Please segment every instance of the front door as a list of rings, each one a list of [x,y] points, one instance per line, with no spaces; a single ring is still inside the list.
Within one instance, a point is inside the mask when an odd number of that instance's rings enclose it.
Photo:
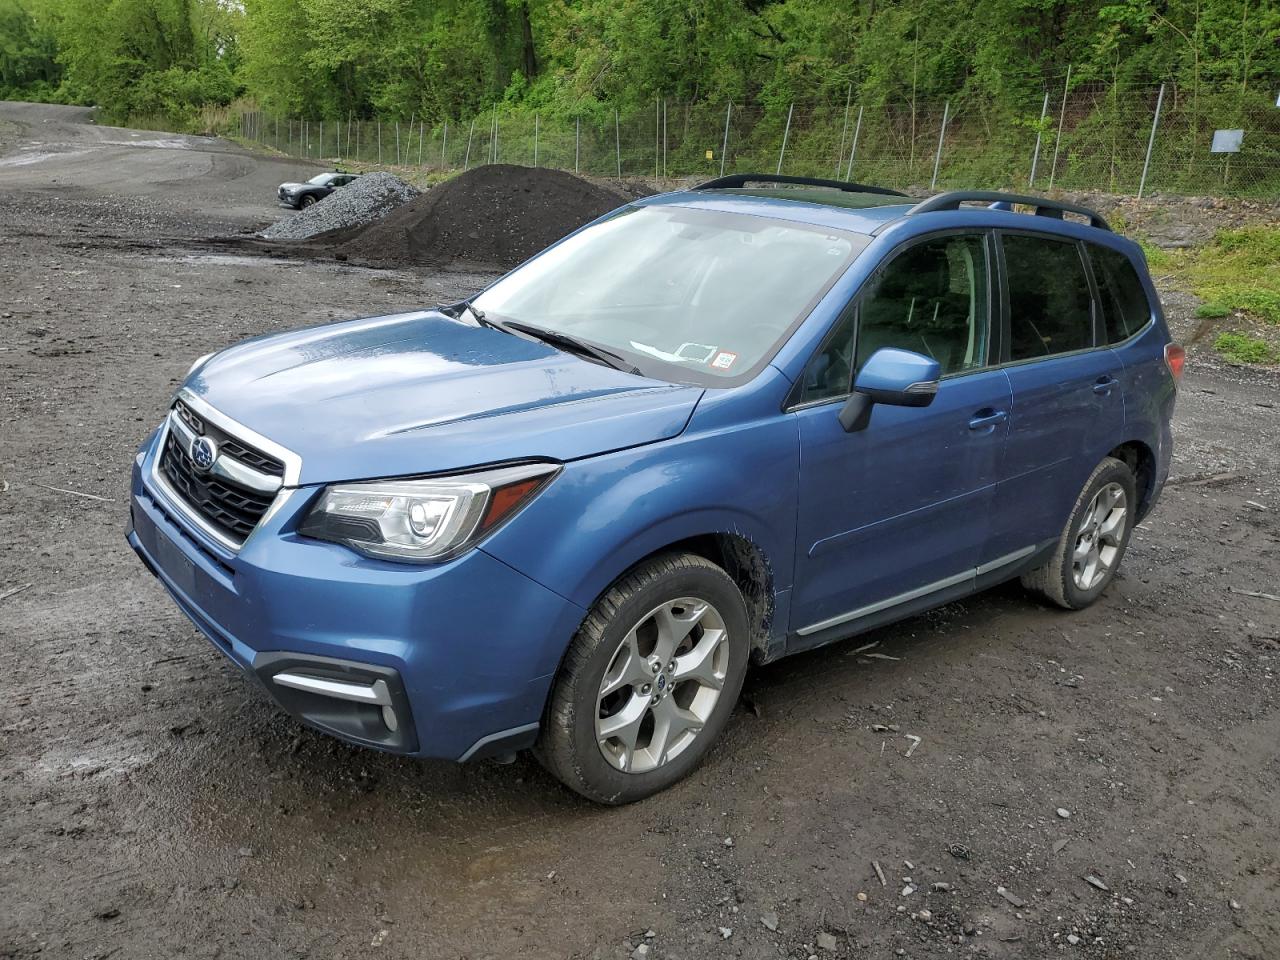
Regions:
[[[801,449],[796,568],[790,627],[797,647],[856,630],[859,620],[971,582],[987,535],[1011,406],[1011,388],[1005,371],[988,366],[992,297],[989,239],[981,233],[952,233],[928,237],[898,252],[868,280],[855,303],[809,365],[796,408]],[[867,428],[847,434],[836,419],[855,372],[873,352],[892,345],[938,359],[944,375],[933,403],[925,409],[876,405]]]

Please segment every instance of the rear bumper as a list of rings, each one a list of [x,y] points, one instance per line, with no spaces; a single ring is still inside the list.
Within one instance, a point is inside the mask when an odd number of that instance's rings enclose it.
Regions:
[[[164,492],[149,485],[150,463],[157,445],[153,437],[139,454],[133,470],[129,543],[191,621],[218,649],[300,721],[349,742],[402,754],[462,760],[531,745],[560,658],[585,611],[478,549],[442,566],[415,566],[370,560],[339,546],[297,537],[293,530],[316,490],[294,490],[259,526],[236,554],[184,521]]]

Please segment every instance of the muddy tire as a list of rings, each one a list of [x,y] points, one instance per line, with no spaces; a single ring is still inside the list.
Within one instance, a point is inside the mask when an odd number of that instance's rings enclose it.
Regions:
[[[662,790],[688,775],[701,761],[724,728],[738,698],[747,667],[750,643],[746,605],[737,586],[721,567],[698,555],[669,553],[646,561],[620,578],[595,604],[570,644],[555,685],[535,753],[546,768],[571,789],[596,802],[613,805],[631,803]]]
[[[1023,586],[1061,607],[1078,611],[1095,602],[1114,577],[1129,543],[1138,505],[1135,477],[1127,464],[1108,456],[1095,469],[1081,491],[1049,562],[1021,577]]]
[[[318,202],[318,200],[314,195],[308,194],[302,197],[299,202],[299,209],[304,209]]]

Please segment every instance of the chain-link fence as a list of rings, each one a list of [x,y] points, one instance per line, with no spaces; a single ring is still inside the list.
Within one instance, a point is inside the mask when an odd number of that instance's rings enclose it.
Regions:
[[[667,179],[758,172],[846,179],[901,188],[991,188],[1274,197],[1280,195],[1280,109],[1271,90],[1188,87],[1172,83],[1148,87],[1071,83],[1067,80],[1018,109],[969,99],[865,105],[852,98],[838,102],[797,103],[771,108],[756,104],[654,102],[652,110],[623,113],[599,106],[583,116],[550,115],[510,106],[496,107],[466,121],[319,119],[275,118],[260,112],[239,113],[239,134],[289,155],[333,165],[354,161],[374,166],[456,170],[497,162],[556,168],[593,176]],[[1215,130],[1243,130],[1237,153],[1212,152]]]

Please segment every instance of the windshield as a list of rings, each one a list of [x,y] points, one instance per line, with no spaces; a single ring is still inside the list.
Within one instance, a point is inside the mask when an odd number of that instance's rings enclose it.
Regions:
[[[861,235],[747,215],[672,206],[634,207],[575,235],[497,282],[474,301],[491,319],[517,321],[596,343],[626,358],[648,376],[722,387],[756,374],[867,242]]]
[[[330,173],[324,173],[311,178],[308,182],[309,184],[318,185],[326,185],[333,179],[335,175]]]

